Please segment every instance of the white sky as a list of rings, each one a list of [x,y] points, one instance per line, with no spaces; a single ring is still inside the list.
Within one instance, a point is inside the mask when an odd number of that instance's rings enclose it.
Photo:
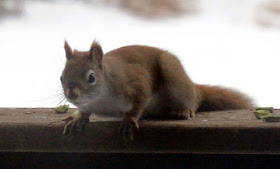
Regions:
[[[24,5],[27,10],[21,18],[4,19],[0,23],[0,75],[1,83],[0,92],[1,96],[0,107],[47,107],[58,106],[55,100],[36,101],[57,93],[60,88],[60,82],[59,78],[65,62],[63,45],[65,37],[72,47],[81,50],[87,50],[94,38],[100,42],[105,52],[125,45],[138,44],[154,46],[166,49],[177,55],[182,62],[187,72],[194,82],[199,83],[224,86],[234,88],[247,93],[254,98],[258,106],[272,106],[280,108],[280,82],[279,78],[280,50],[280,28],[263,28],[253,24],[254,4],[249,0],[243,0],[244,4],[235,5],[232,0],[223,1],[217,0],[212,2],[205,0],[202,4],[202,13],[191,16],[187,16],[177,19],[170,19],[155,21],[145,21],[111,7],[97,6],[86,6],[77,2],[68,3],[64,1],[59,3],[49,3],[29,2]]]

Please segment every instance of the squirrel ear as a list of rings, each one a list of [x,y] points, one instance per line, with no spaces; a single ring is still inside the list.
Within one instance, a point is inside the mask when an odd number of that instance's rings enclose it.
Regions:
[[[103,52],[102,48],[98,42],[96,41],[94,41],[91,46],[89,52],[89,59],[93,61],[96,61],[100,69],[102,69],[102,64]]]
[[[71,48],[66,40],[65,39],[64,47],[66,55],[67,60],[69,60],[73,55],[72,49]]]

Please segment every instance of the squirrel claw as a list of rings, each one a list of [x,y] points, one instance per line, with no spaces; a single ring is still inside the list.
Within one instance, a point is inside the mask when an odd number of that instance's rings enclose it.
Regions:
[[[124,141],[124,144],[127,145],[133,142],[134,138],[134,130],[138,128],[139,128],[138,123],[131,119],[124,119],[124,120],[121,126],[120,131]]]
[[[178,114],[178,119],[182,120],[186,120],[195,118],[195,114],[194,111],[190,110],[186,110],[182,111],[182,112]]]
[[[88,119],[83,119],[81,115],[81,114],[74,113],[74,114],[63,120],[61,120],[66,122],[66,125],[65,123],[64,127],[63,135],[76,135],[81,133],[85,128],[86,124],[88,121]]]
[[[77,135],[79,134],[85,129],[86,121],[82,119],[75,119],[71,120],[65,124],[64,128],[63,135]]]

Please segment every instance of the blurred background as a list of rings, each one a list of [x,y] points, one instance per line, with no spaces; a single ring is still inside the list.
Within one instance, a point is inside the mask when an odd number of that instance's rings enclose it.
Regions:
[[[0,107],[52,107],[65,102],[60,103],[62,91],[59,78],[65,62],[65,55],[63,47],[66,38],[71,47],[80,50],[88,50],[93,40],[97,39],[103,47],[104,52],[126,45],[136,44],[153,46],[165,49],[177,55],[182,62],[185,69],[194,82],[203,84],[220,85],[236,89],[248,93],[259,106],[273,106],[280,109],[280,82],[279,78],[280,50],[280,0],[58,0],[0,0],[0,96]]]

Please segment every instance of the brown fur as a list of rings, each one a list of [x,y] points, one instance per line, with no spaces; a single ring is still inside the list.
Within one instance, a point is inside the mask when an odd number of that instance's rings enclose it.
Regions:
[[[65,80],[62,84],[65,91],[69,90],[69,85],[72,84],[72,94],[75,88],[78,99],[82,98],[84,93],[92,93],[98,100],[91,100],[90,104],[85,105],[76,104],[82,113],[91,114],[91,113],[104,114],[109,111],[116,114],[119,112],[125,114],[123,127],[124,133],[129,133],[131,126],[138,127],[137,122],[142,115],[146,116],[163,117],[181,119],[188,119],[194,116],[195,111],[206,111],[248,108],[252,106],[250,100],[245,96],[235,91],[218,87],[213,87],[202,85],[195,85],[188,76],[176,56],[166,51],[152,47],[134,45],[120,48],[107,53],[103,56],[102,47],[95,41],[91,47],[89,52],[72,51],[69,45],[65,43],[67,62],[62,76]],[[85,77],[86,72],[90,69],[94,70],[97,80],[96,85],[88,85]]]
[[[225,110],[234,109],[247,109],[252,108],[253,104],[251,100],[245,95],[237,91],[235,91],[231,89],[224,88],[217,86],[197,85],[196,86],[199,91],[200,91],[201,95],[201,100],[199,104],[198,112],[209,111]]]

